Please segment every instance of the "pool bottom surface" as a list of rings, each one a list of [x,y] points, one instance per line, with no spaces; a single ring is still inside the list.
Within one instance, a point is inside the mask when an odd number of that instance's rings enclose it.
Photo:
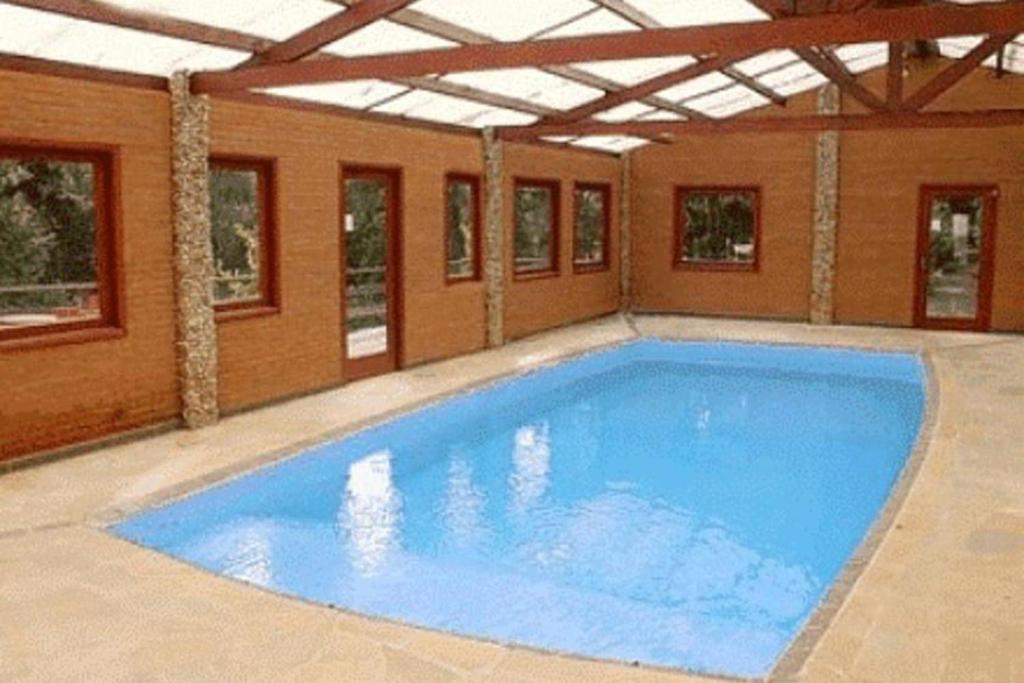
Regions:
[[[924,404],[921,364],[910,356],[789,348],[643,341],[585,357],[446,401],[121,523],[115,533],[219,573],[314,601],[446,631],[590,656],[746,677],[765,675],[831,584],[881,508],[915,440]]]

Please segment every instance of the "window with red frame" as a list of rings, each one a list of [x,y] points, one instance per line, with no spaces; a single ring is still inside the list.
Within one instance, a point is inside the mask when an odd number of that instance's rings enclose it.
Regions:
[[[604,270],[608,265],[608,255],[610,224],[609,216],[610,204],[610,187],[606,184],[588,184],[580,183],[575,186],[574,199],[574,243],[573,266],[576,271]]]
[[[760,193],[757,188],[677,188],[677,209],[678,229],[676,249],[676,264],[685,267],[730,270],[755,270],[758,264]]]
[[[213,287],[215,309],[220,312],[275,306],[274,272],[273,177],[273,163],[267,160],[217,157],[210,161],[210,199],[211,231],[215,272]]]
[[[533,276],[558,274],[559,212],[559,185],[558,181],[516,179],[515,186],[514,274],[518,276]]]
[[[70,149],[0,144],[0,341],[89,328],[118,326],[114,229],[112,223],[111,189],[114,154],[109,150]]]

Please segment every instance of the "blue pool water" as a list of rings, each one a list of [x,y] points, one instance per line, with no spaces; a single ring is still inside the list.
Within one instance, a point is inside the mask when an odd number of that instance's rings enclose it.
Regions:
[[[923,369],[915,356],[790,347],[644,341],[585,356],[431,406],[120,523],[114,533],[219,573],[314,601],[464,634],[587,655],[740,676],[765,675],[805,621],[872,523],[898,476],[916,438],[924,406]]]

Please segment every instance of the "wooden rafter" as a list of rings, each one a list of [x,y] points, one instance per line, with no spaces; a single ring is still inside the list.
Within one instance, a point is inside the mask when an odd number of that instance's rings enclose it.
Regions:
[[[888,47],[887,82],[887,108],[893,110],[901,107],[903,98],[904,62],[904,42],[891,42]]]
[[[732,61],[736,61],[740,58],[715,57],[694,63],[682,68],[655,77],[592,101],[558,114],[550,119],[565,123],[579,121],[598,113],[637,100],[685,81],[714,72]]]
[[[827,51],[808,47],[794,49],[794,52],[804,61],[831,81],[871,110],[878,111],[883,111],[887,109],[886,104],[870,90],[861,84],[851,72],[840,61]]]
[[[985,59],[1000,50],[1013,39],[1015,34],[990,36],[967,54],[963,56],[904,101],[902,107],[908,110],[919,110],[931,103],[950,88],[983,63]]]
[[[663,28],[662,24],[653,17],[637,8],[631,3],[626,0],[592,0],[598,5],[605,8],[641,28],[650,30]],[[764,97],[776,105],[785,106],[787,101],[785,97],[731,66],[723,66],[719,71],[729,78]]]
[[[411,4],[414,0],[363,0],[357,4],[297,34],[289,39],[270,47],[254,56],[249,64],[270,64],[290,62],[306,57],[323,47],[344,37]]]
[[[242,32],[222,29],[183,20],[160,17],[138,12],[129,12],[121,8],[92,0],[2,0],[26,8],[49,12],[102,24],[145,31],[157,35],[172,37],[213,46],[247,52],[260,51],[276,45],[273,41]],[[484,104],[522,112],[542,117],[557,113],[555,109],[521,99],[450,82],[419,77],[411,77],[406,79],[395,79],[396,83],[404,86],[457,97]],[[336,56],[328,53],[316,53],[313,57],[328,58]]]
[[[210,72],[195,75],[192,85],[197,92],[208,92],[371,78],[392,78],[431,74],[607,60],[670,56],[684,54],[714,54],[725,56],[775,49],[811,47],[815,45],[940,38],[955,35],[1024,31],[1024,3],[1001,4],[940,6],[885,10],[865,10],[854,15],[840,14],[778,19],[774,21],[677,28],[532,41],[472,45],[399,54],[327,59],[257,66],[234,72]]]
[[[496,42],[492,37],[409,8],[398,11],[389,17],[390,21],[435,37],[466,45],[484,45]],[[585,70],[569,65],[538,66],[541,71],[593,88],[607,92],[616,92],[626,87],[616,82]],[[644,104],[689,118],[700,118],[700,113],[657,96],[652,95],[641,100]],[[356,4],[356,0],[328,0],[336,4],[347,7]]]
[[[622,135],[655,137],[659,135],[692,135],[696,134],[816,132],[828,130],[859,131],[920,128],[975,128],[1017,126],[1024,125],[1024,109],[999,109],[991,110],[952,112],[929,112],[901,111],[859,115],[750,117],[700,121],[630,121],[618,123],[591,121],[579,122],[567,125],[557,124],[542,126],[502,128],[501,136],[508,140],[529,140],[537,137],[571,135],[583,136],[590,135],[609,136]]]
[[[122,8],[95,0],[2,0],[7,4],[47,12],[96,23],[137,30],[203,44],[249,52],[257,52],[270,46],[272,41],[240,32],[179,19],[140,12],[127,11]]]

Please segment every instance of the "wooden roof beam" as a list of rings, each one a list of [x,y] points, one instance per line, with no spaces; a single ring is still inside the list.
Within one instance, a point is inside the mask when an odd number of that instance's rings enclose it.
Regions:
[[[407,53],[317,60],[255,66],[240,71],[199,73],[192,79],[195,92],[215,93],[219,91],[373,78],[385,79],[421,75],[607,60],[671,56],[685,54],[711,54],[733,56],[775,49],[811,47],[815,45],[939,38],[958,35],[1022,32],[1024,28],[1024,2],[972,5],[932,6],[803,17],[785,18],[772,21],[676,28],[531,41],[472,45]]]
[[[274,64],[292,62],[312,54],[318,50],[407,6],[416,0],[363,0],[353,6],[310,27],[290,38],[264,50],[253,57],[246,65]]]
[[[842,90],[856,99],[869,109],[876,111],[883,111],[887,109],[886,103],[871,91],[860,83],[856,78],[842,63],[829,52],[807,47],[794,49],[794,51],[800,58],[835,84]]]
[[[917,111],[927,106],[961,80],[969,73],[980,66],[986,59],[1012,41],[1016,34],[992,35],[961,58],[945,69],[903,102],[902,109]]]
[[[616,123],[593,121],[525,127],[509,127],[501,130],[501,138],[508,140],[526,140],[546,136],[624,135],[654,137],[661,135],[692,135],[696,134],[821,132],[830,130],[859,131],[894,129],[958,128],[1006,127],[1024,125],[1024,109],[997,109],[974,111],[933,112],[900,111],[855,115],[751,117],[699,121],[631,121]]]

